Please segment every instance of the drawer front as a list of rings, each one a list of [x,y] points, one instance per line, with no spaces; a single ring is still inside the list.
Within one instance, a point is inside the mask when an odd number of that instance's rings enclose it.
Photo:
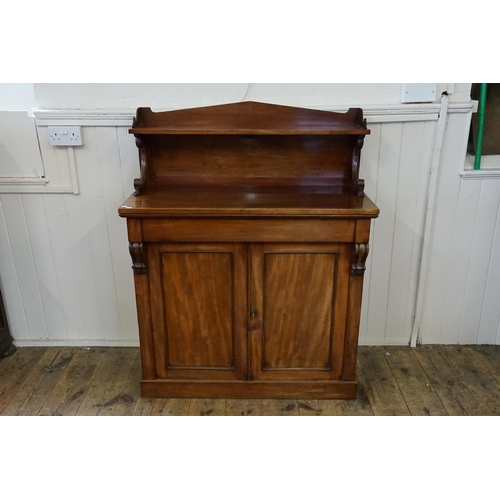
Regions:
[[[193,242],[208,241],[265,242],[353,242],[355,233],[355,222],[351,220],[337,220],[305,219],[286,220],[272,219],[144,219],[142,230],[144,241],[160,242],[177,241]]]

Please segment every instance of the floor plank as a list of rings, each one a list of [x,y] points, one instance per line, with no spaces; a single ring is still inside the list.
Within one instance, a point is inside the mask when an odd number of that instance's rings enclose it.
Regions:
[[[41,356],[46,352],[47,348],[18,348],[16,352],[8,358],[2,358],[0,361],[3,368],[0,378],[0,396],[2,396],[2,401],[5,401],[5,394],[3,394],[7,387],[15,383],[19,377],[24,377],[26,373]],[[2,363],[7,360],[9,361],[5,364]]]
[[[20,412],[27,400],[33,392],[44,372],[59,354],[60,349],[47,349],[39,352],[37,357],[35,357],[31,363],[27,362],[19,365],[12,383],[7,385],[1,394],[0,405],[0,415],[15,416]]]
[[[99,368],[105,357],[108,349],[96,347],[98,348],[80,348],[74,355],[67,368],[53,389],[51,393],[38,413],[39,415],[66,416],[71,416],[76,415],[82,402],[86,395],[95,372]]]
[[[262,402],[263,415],[270,416],[299,416],[299,409],[297,400],[284,399],[281,400],[277,399],[263,399]]]
[[[387,352],[384,348],[376,347],[360,347],[359,351],[358,362],[359,368],[358,373],[362,373],[365,390],[372,407],[374,414],[378,416],[408,416],[410,412],[399,387],[394,377],[387,361]]]
[[[137,350],[127,349],[123,368],[121,372],[123,375],[118,374],[116,380],[112,385],[110,391],[107,395],[107,401],[103,404],[97,415],[101,415],[115,416],[119,415],[123,416],[132,415],[135,407],[136,402],[140,397],[140,387],[141,371],[140,354]]]
[[[226,416],[263,416],[263,411],[262,400],[258,399],[226,399]]]
[[[357,368],[358,394],[356,400],[227,399],[140,398],[141,365],[138,348],[73,347],[21,348],[11,356],[0,359],[0,415],[78,415],[205,416],[353,416],[388,415],[500,415],[500,346],[424,346],[413,349],[409,347],[360,347]]]
[[[485,415],[485,413],[476,400],[473,394],[466,385],[459,377],[454,367],[452,366],[443,352],[441,346],[423,346],[414,349],[414,353],[417,358],[449,415],[456,416],[468,415],[479,416]]]
[[[373,416],[374,414],[371,404],[366,392],[365,383],[363,376],[358,366],[356,375],[358,383],[357,397],[353,400],[339,400],[335,401],[338,407],[337,412],[339,416]]]
[[[495,378],[500,383],[500,346],[492,345],[478,345],[473,347],[473,349],[481,361],[490,372]]]
[[[6,357],[0,358],[0,381],[3,377],[3,373],[7,371],[16,358],[16,356],[12,355]]]
[[[335,406],[331,400],[298,400],[298,411],[300,416],[338,416],[337,410]]]
[[[442,349],[445,355],[461,379],[474,396],[480,407],[484,410],[486,415],[500,415],[500,386],[497,380],[491,373],[485,365],[482,358],[479,353],[475,352],[473,346],[452,346],[454,347],[443,346]]]
[[[45,369],[39,381],[31,395],[26,401],[24,406],[18,414],[24,416],[33,416],[37,415],[40,409],[48,398],[55,386],[66,370],[77,350],[75,348],[63,347],[51,365]]]
[[[102,416],[111,412],[105,410],[111,406],[120,402],[120,397],[127,399],[129,396],[118,393],[116,385],[121,378],[126,376],[132,364],[131,356],[137,355],[137,351],[130,348],[114,348],[105,352],[105,356],[97,370],[94,373],[87,392],[82,401],[78,411],[78,415],[89,416],[98,415],[103,408]]]
[[[139,398],[134,410],[134,415],[139,416],[187,416],[189,411],[190,399],[184,398]]]
[[[412,349],[404,347],[387,347],[387,361],[411,414],[423,416],[439,415],[443,416],[448,414],[440,399],[414,354]]]
[[[151,414],[154,416],[156,415],[161,416],[187,416],[189,413],[190,403],[190,399],[180,398],[171,398],[164,400],[164,404],[155,405]]]
[[[189,407],[188,416],[224,416],[225,412],[225,407],[226,399],[191,399]]]

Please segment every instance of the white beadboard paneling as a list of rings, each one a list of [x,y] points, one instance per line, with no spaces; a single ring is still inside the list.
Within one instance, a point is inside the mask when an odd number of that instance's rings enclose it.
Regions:
[[[419,188],[420,169],[424,167],[421,160],[423,154],[428,160],[430,147],[429,143],[424,144],[424,138],[425,126],[419,122],[403,124],[397,188],[394,194],[396,198],[396,213],[393,230],[392,255],[390,270],[387,309],[387,324],[384,338],[389,339],[399,338],[411,331],[413,315],[414,295],[416,279],[415,266],[418,256],[413,253],[415,240],[418,240],[419,234],[418,218],[422,216],[422,212],[416,214],[416,209],[422,207],[421,200],[423,193]]]
[[[481,187],[480,183],[462,182],[460,186],[453,236],[450,250],[449,271],[446,285],[442,319],[439,334],[440,344],[445,339],[451,343],[458,343],[459,339],[460,324],[465,294],[475,224]]]
[[[377,194],[377,187],[381,129],[381,124],[371,124],[369,128],[371,131],[370,135],[365,138],[364,146],[361,153],[360,172],[360,178],[365,179],[365,194],[375,201]],[[364,279],[359,335],[359,342],[363,345],[367,343],[368,328],[367,321],[370,294],[369,294],[371,279],[373,248],[373,237],[374,225],[378,219],[372,220],[370,231],[370,250],[367,258]]]
[[[401,149],[402,128],[401,123],[386,123],[381,126],[377,192],[375,202],[380,209],[380,216],[375,220],[371,246],[373,249],[372,253],[367,320],[368,327],[367,340],[371,338],[384,339],[386,330],[389,284],[391,272],[392,252],[396,211],[398,178]]]
[[[496,327],[491,329],[484,338],[479,339],[479,331],[482,311],[484,302],[488,271],[492,254],[494,236],[500,199],[500,179],[494,180],[480,181],[480,189],[478,197],[478,205],[475,218],[473,222],[474,228],[472,239],[472,246],[468,264],[466,285],[458,340],[460,344],[495,343],[496,339]]]
[[[44,250],[51,253],[55,264],[55,274],[59,289],[66,330],[65,338],[77,340],[84,338],[86,334],[84,326],[82,304],[77,284],[77,274],[80,264],[73,255],[70,228],[75,223],[66,210],[63,195],[52,195],[42,195],[50,243],[50,247]],[[87,279],[91,278],[87,274]]]
[[[484,285],[484,297],[482,301],[481,319],[479,328],[478,343],[493,343],[500,344],[500,339],[498,336],[498,330],[500,327],[500,239],[500,208],[497,208],[497,212],[489,215],[495,219],[494,233],[489,262],[487,266],[487,277]],[[494,185],[500,190],[499,181],[494,181]],[[492,183],[492,181],[480,181]]]
[[[29,339],[29,332],[25,314],[23,301],[19,284],[19,280],[8,233],[5,216],[3,208],[4,200],[6,195],[0,195],[0,280],[2,288],[2,293],[5,305],[10,330],[14,339]]]
[[[122,175],[123,167],[120,154],[118,136],[116,127],[95,129],[95,137],[98,154],[101,186],[103,198],[105,218],[109,243],[114,283],[114,293],[117,301],[119,332],[123,341],[138,341],[138,332],[133,277],[131,270],[131,260],[128,250],[128,241],[125,220],[117,216],[118,208],[129,195],[130,186],[124,188]]]
[[[441,161],[439,167],[436,208],[434,219],[431,250],[429,258],[428,269],[421,271],[428,273],[427,287],[425,294],[420,330],[420,343],[453,343],[453,334],[456,338],[457,332],[451,333],[449,339],[440,335],[443,316],[445,298],[452,254],[455,250],[452,245],[457,209],[458,197],[460,189],[460,178],[458,174],[463,164],[468,135],[468,121],[466,115],[448,115],[446,132],[441,153]]]
[[[72,229],[73,252],[81,266],[78,277],[78,282],[84,315],[86,334],[88,339],[105,339],[120,338],[120,326],[109,239],[101,180],[101,169],[97,147],[94,127],[86,127],[84,131],[85,139],[85,146],[78,149],[75,153],[77,165],[83,166],[78,169],[81,192],[79,196],[64,195],[67,209],[77,222]]]
[[[121,169],[121,175],[125,198],[127,198],[134,192],[133,181],[140,175],[138,150],[135,144],[135,140],[134,136],[128,133],[128,129],[122,127],[116,128],[117,134],[117,146],[120,159]]]
[[[43,339],[48,338],[48,334],[45,321],[45,317],[40,295],[40,291],[27,227],[21,195],[17,194],[3,194],[2,203],[9,239],[23,303],[28,330],[29,338],[34,339]]]
[[[38,194],[22,194],[22,199],[24,211],[38,283],[48,334],[51,339],[67,339],[67,333],[56,272],[56,264],[53,257],[42,195]]]
[[[98,295],[98,288],[93,263],[90,241],[90,234],[92,218],[86,211],[85,195],[82,188],[82,194],[77,196],[69,195],[63,195],[63,204],[68,217],[68,224],[70,240],[68,250],[72,255],[75,268],[74,273],[75,279],[72,285],[77,291],[83,316],[82,322],[79,329],[83,338],[92,339],[101,339],[101,329],[100,306]]]

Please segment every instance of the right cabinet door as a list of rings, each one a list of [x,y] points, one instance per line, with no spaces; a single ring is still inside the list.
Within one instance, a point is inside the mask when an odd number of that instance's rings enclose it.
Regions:
[[[250,377],[256,380],[336,380],[342,377],[344,344],[349,282],[350,244],[290,244],[250,244],[250,291],[249,324],[250,346]]]

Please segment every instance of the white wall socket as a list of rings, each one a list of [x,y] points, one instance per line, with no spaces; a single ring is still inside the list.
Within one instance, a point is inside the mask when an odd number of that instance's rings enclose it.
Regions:
[[[83,145],[81,126],[49,126],[48,128],[50,140],[50,144],[54,146],[79,146]]]

